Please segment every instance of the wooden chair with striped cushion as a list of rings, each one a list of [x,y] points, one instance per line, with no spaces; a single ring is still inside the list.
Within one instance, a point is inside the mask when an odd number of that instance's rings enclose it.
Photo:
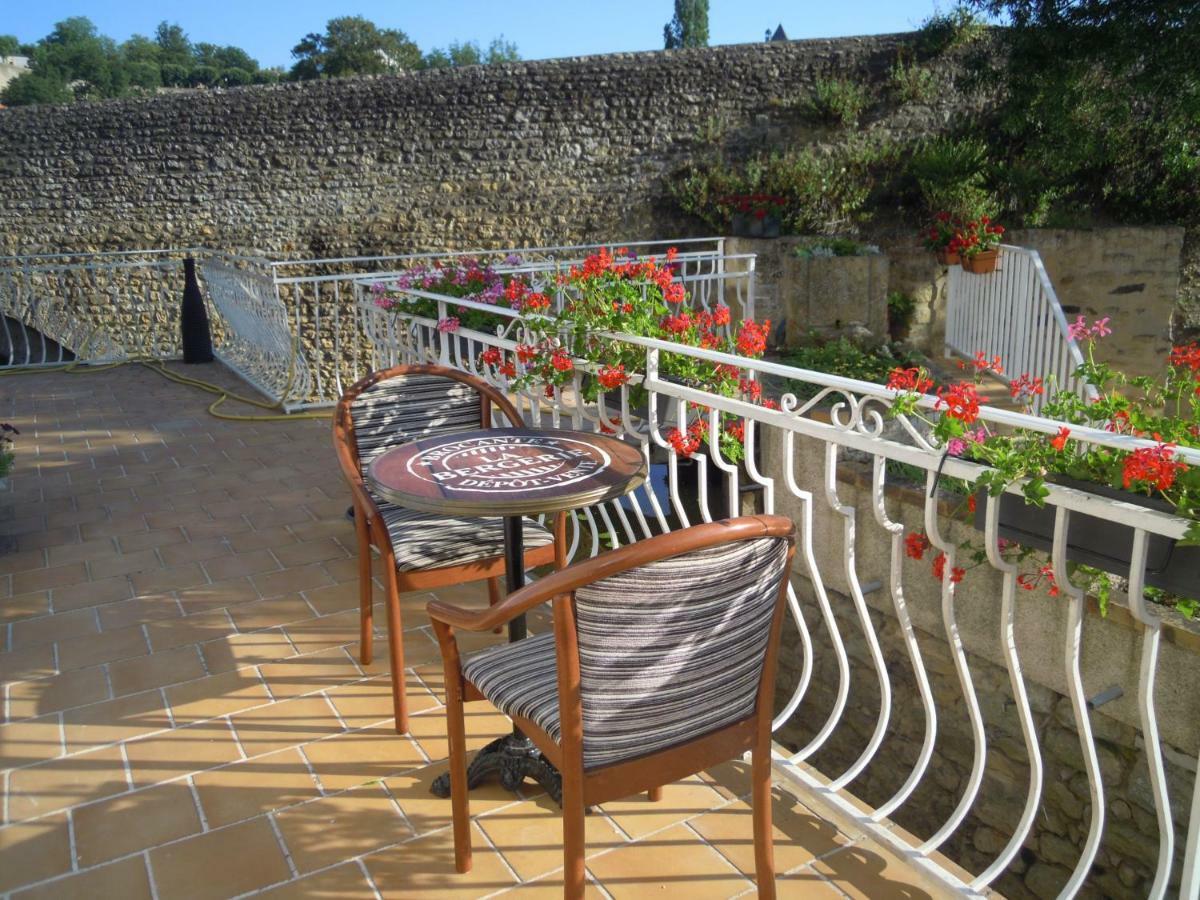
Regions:
[[[760,897],[774,897],[770,799],[771,729],[775,672],[795,530],[789,519],[762,515],[708,523],[632,544],[553,573],[484,611],[468,611],[440,601],[428,605],[444,659],[456,865],[459,873],[471,870],[463,702],[486,699],[512,718],[562,774],[566,898],[584,896],[584,817],[587,806],[655,789],[751,751],[756,872]],[[454,631],[486,631],[549,600],[553,602],[553,632],[460,656]]]
[[[450,432],[491,427],[493,405],[513,426],[522,424],[518,413],[506,397],[479,379],[458,370],[432,365],[402,365],[374,373],[351,386],[340,399],[334,415],[334,444],[352,495],[359,556],[360,602],[360,652],[363,664],[371,663],[373,627],[371,548],[377,548],[382,558],[388,625],[388,638],[396,730],[402,733],[408,730],[399,593],[487,579],[490,601],[494,606],[500,599],[499,580],[504,574],[502,518],[452,517],[414,511],[392,504],[373,494],[364,477],[369,463],[386,450],[414,440]],[[525,561],[529,568],[550,563],[556,560],[553,534],[544,526],[527,521],[524,528]]]

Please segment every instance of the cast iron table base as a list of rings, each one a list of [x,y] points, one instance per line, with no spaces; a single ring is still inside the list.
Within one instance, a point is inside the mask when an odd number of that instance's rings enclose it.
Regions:
[[[529,738],[519,732],[515,732],[492,741],[478,752],[467,769],[467,789],[471,790],[495,776],[499,777],[500,784],[507,790],[516,791],[526,777],[532,778],[561,806],[561,776],[557,769],[543,757],[541,753]],[[449,798],[451,794],[449,773],[443,773],[432,782],[431,793],[442,798]]]

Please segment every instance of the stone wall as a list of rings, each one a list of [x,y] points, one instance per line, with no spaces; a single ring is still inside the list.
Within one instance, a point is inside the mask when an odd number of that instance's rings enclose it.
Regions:
[[[273,254],[336,255],[482,246],[515,246],[677,235],[696,225],[679,220],[665,199],[664,178],[686,159],[712,146],[715,132],[758,144],[830,139],[829,127],[812,123],[801,111],[816,79],[834,74],[874,82],[877,99],[864,115],[860,130],[903,139],[942,129],[960,100],[948,95],[930,104],[895,104],[883,85],[898,50],[910,34],[626,54],[409,73],[394,76],[166,94],[155,97],[0,111],[0,254],[106,250],[164,246],[253,247]]]
[[[1021,852],[994,886],[1010,898],[1056,897],[1074,867],[1089,826],[1090,793],[1066,684],[1066,602],[1040,591],[1017,591],[1015,637],[1045,765],[1043,795],[1033,829]],[[1081,667],[1086,697],[1117,684],[1125,694],[1091,713],[1105,792],[1105,832],[1099,856],[1081,897],[1135,898],[1148,894],[1158,853],[1158,832],[1140,728],[1137,689],[1143,630],[1116,600],[1105,619],[1090,608],[1084,622]],[[986,729],[988,756],[980,794],[966,821],[941,849],[973,872],[982,871],[1006,844],[1020,818],[1029,787],[1029,766],[1000,642],[1000,576],[987,565],[970,570],[957,590],[954,608]],[[866,595],[871,620],[879,637],[892,689],[890,724],[873,762],[848,789],[875,806],[887,801],[909,776],[922,744],[926,719],[887,585],[892,550],[890,535],[874,522],[866,469],[843,460],[838,488],[840,501],[856,511],[856,571],[862,585],[880,581],[883,587]],[[939,585],[930,574],[928,557],[921,562],[903,558],[903,587],[937,710],[937,740],[930,766],[912,798],[893,815],[900,825],[925,838],[942,825],[959,802],[971,769],[974,742],[941,613]],[[825,748],[808,761],[835,777],[862,753],[875,727],[881,694],[842,566],[843,523],[823,499],[823,450],[814,440],[796,437],[796,483],[815,494],[813,541],[820,569],[851,660],[850,704]],[[1161,650],[1155,699],[1168,761],[1167,770],[1177,849],[1171,893],[1177,890],[1200,739],[1200,635],[1169,612]],[[788,746],[801,747],[822,727],[834,702],[839,673],[809,582],[798,565],[795,585],[814,640],[814,669],[807,698],[779,736]],[[923,530],[920,491],[899,489],[888,496],[889,515],[908,529]],[[783,655],[779,702],[790,696],[802,661],[799,642],[792,630]],[[783,470],[780,434],[772,428],[764,437],[764,475],[779,477]],[[785,492],[777,495],[776,510],[802,522],[800,503]],[[976,534],[967,524],[951,523],[945,533],[955,544]]]
[[[1109,316],[1115,333],[1099,345],[1098,356],[1128,374],[1156,376],[1162,374],[1174,335],[1173,321],[1180,298],[1180,278],[1184,229],[1178,226],[1159,227],[1117,227],[1080,230],[1048,229],[1023,229],[1009,232],[1009,242],[1038,250],[1069,321],[1082,314],[1090,320]]]

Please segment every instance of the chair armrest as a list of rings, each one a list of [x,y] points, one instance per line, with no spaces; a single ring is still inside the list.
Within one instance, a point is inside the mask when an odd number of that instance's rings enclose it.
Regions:
[[[441,622],[462,630],[482,632],[492,630],[502,625],[561,594],[562,590],[546,590],[544,584],[551,575],[512,594],[500,603],[485,610],[468,609],[446,602],[435,600],[427,604],[427,611],[433,622]]]
[[[468,631],[487,631],[499,626],[543,603],[588,584],[650,562],[732,540],[777,537],[794,540],[794,524],[788,519],[771,515],[745,517],[694,526],[681,532],[671,532],[626,545],[556,571],[508,596],[504,601],[485,610],[470,610],[437,600],[426,605],[431,619]]]

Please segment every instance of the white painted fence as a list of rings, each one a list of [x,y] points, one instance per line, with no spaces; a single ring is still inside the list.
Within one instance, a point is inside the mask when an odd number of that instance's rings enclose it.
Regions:
[[[931,761],[946,745],[929,669],[916,638],[905,590],[912,567],[904,559],[904,531],[892,492],[897,462],[922,473],[927,489],[943,474],[973,482],[981,470],[971,462],[944,456],[911,421],[899,416],[899,432],[884,428],[895,393],[882,386],[643,338],[609,335],[639,349],[651,401],[643,414],[630,407],[628,386],[584,403],[578,367],[572,390],[516,392],[522,416],[528,424],[598,430],[602,424],[636,444],[666,475],[624,499],[583,510],[574,517],[571,552],[588,555],[740,508],[743,486],[754,486],[763,512],[798,507],[799,569],[810,591],[788,595],[792,621],[788,638],[799,647],[802,667],[794,693],[775,720],[779,728],[795,717],[812,716],[813,648],[818,639],[837,657],[836,698],[805,747],[777,759],[778,768],[801,789],[806,802],[850,820],[911,863],[933,885],[966,897],[981,896],[1019,854],[1037,819],[1047,779],[1058,777],[1047,765],[1015,635],[1018,572],[999,553],[999,502],[989,498],[982,540],[1001,584],[998,650],[1008,674],[1028,764],[1019,820],[989,865],[964,877],[937,854],[987,798],[988,724],[959,630],[957,586],[947,579],[940,586],[940,617],[961,703],[971,727],[970,767],[950,814],[913,844],[891,827],[931,776]],[[275,275],[267,260],[209,254],[202,265],[221,336],[218,352],[262,389],[296,407],[323,402],[351,379],[376,368],[408,361],[441,361],[471,372],[508,392],[513,385],[478,358],[490,346],[512,355],[523,337],[520,316],[504,309],[436,295],[442,318],[459,306],[474,306],[513,320],[503,333],[438,333],[435,318],[400,318],[375,306],[363,293],[367,286],[411,265],[412,257],[386,260],[385,271],[371,273],[372,260],[317,261],[308,265],[344,265],[348,271]],[[1131,527],[1131,613],[1143,629],[1139,674],[1127,691],[1137,697],[1148,784],[1158,822],[1153,899],[1166,896],[1172,862],[1182,856],[1182,897],[1200,897],[1200,781],[1186,801],[1189,822],[1174,819],[1155,700],[1163,622],[1140,598],[1149,534],[1179,538],[1187,525],[1182,518],[1052,484],[1047,502],[1056,515],[1052,562],[1069,620],[1060,664],[1089,787],[1088,832],[1062,896],[1073,897],[1083,888],[1105,832],[1106,792],[1082,671],[1085,597],[1067,577],[1066,534],[1072,515],[1086,514],[1120,521]],[[884,802],[866,808],[847,792],[854,782],[882,761],[896,690],[910,690],[914,680],[926,721],[922,745],[903,784]],[[778,411],[660,379],[658,363],[663,353],[679,353],[738,368],[746,378],[773,378],[786,386]],[[912,674],[899,684],[885,661],[859,572],[858,551],[869,529],[881,529],[891,548],[885,580]],[[713,442],[688,463],[673,450],[664,432],[687,423],[688,402],[707,409],[710,433],[718,432],[722,412],[744,419],[746,460],[737,466]],[[880,700],[874,727],[861,754],[818,773],[809,766],[852,717],[851,686],[864,677],[878,686]],[[862,521],[840,492],[854,452],[870,460],[870,517]],[[736,291],[718,246],[694,251],[700,271],[691,286],[701,298],[704,290]],[[919,527],[954,568],[957,552],[944,508],[932,497],[921,508]],[[992,426],[1024,427],[1054,435],[1060,422],[985,407],[981,416]],[[1153,442],[1072,425],[1072,439],[1127,450]],[[819,514],[841,521],[840,537],[817,543],[814,522]],[[536,278],[589,248],[566,248],[567,253],[526,270]],[[773,469],[761,463],[756,448],[768,442],[780,448],[781,464]],[[818,484],[796,479],[797,466],[816,459],[823,474]],[[316,303],[288,302],[287,285],[311,285]],[[866,641],[866,663],[847,653],[850,639]],[[310,357],[295,348],[314,339],[324,355]],[[1178,455],[1192,465],[1200,465],[1200,452],[1185,449]],[[753,275],[744,284],[747,315],[753,302]],[[150,346],[119,349],[125,355],[153,352]],[[332,376],[322,364],[330,355],[339,359]],[[659,397],[667,398],[669,412],[659,421]]]
[[[989,359],[998,356],[1003,364],[1003,380],[1015,379],[1024,373],[1054,381],[1059,388],[1074,391],[1087,400],[1097,395],[1095,389],[1075,376],[1075,370],[1084,360],[1083,353],[1068,331],[1068,323],[1038,252],[1030,248],[1002,245],[997,271],[987,274],[971,274],[958,265],[949,267],[945,345],[947,353],[969,358],[982,351]],[[1046,397],[1034,397],[1034,410],[1039,411]]]
[[[924,781],[939,743],[938,710],[905,599],[904,528],[889,505],[889,462],[921,469],[927,490],[922,529],[953,570],[959,548],[948,536],[948,520],[933,490],[939,467],[946,476],[973,481],[983,469],[973,463],[944,455],[903,415],[899,437],[885,437],[886,414],[896,393],[879,385],[643,338],[608,334],[643,351],[645,385],[653,394],[642,419],[630,406],[628,385],[589,404],[580,400],[583,361],[578,361],[573,389],[557,390],[549,400],[539,391],[517,391],[520,412],[529,426],[599,429],[602,424],[641,446],[646,458],[666,460],[666,501],[652,487],[576,514],[571,552],[598,553],[606,542],[621,544],[714,517],[718,498],[737,510],[744,482],[759,489],[763,512],[774,512],[785,496],[800,504],[800,566],[815,599],[806,609],[793,590],[788,599],[804,665],[795,693],[774,722],[778,729],[793,715],[811,714],[803,705],[812,682],[814,632],[821,629],[839,662],[835,705],[811,741],[794,754],[777,757],[778,768],[799,785],[806,800],[849,819],[910,862],[933,884],[965,897],[981,896],[1020,852],[1039,812],[1047,769],[1015,639],[1018,568],[1000,555],[999,498],[987,499],[984,541],[990,566],[1002,574],[1000,645],[1030,766],[1020,820],[990,865],[962,879],[938,854],[983,798],[989,732],[957,625],[956,585],[948,579],[941,584],[941,618],[973,740],[971,769],[953,811],[940,826],[913,845],[890,826]],[[1144,630],[1139,681],[1127,688],[1138,697],[1150,782],[1159,825],[1156,877],[1149,897],[1165,897],[1179,837],[1187,834],[1182,895],[1195,900],[1199,887],[1200,786],[1192,795],[1190,823],[1173,822],[1154,698],[1161,630],[1159,615],[1140,598],[1149,534],[1180,538],[1187,525],[1181,518],[1051,484],[1047,503],[1056,513],[1052,565],[1069,614],[1062,663],[1091,798],[1088,833],[1062,897],[1074,897],[1086,881],[1104,833],[1106,796],[1081,667],[1085,594],[1069,582],[1065,536],[1072,514],[1118,519],[1132,528],[1131,611]],[[892,557],[886,580],[926,719],[924,743],[907,779],[887,802],[865,810],[846,788],[876,762],[889,727],[893,683],[856,569],[860,531],[872,526],[889,532]],[[399,317],[365,300],[360,309],[369,329],[371,369],[420,360],[454,365],[512,393],[511,381],[478,360],[483,349],[497,347],[513,359],[522,335],[519,320],[499,335],[468,331],[440,335],[434,318]],[[814,396],[802,402],[788,392],[777,411],[658,378],[658,361],[662,353],[678,353],[737,367],[746,378],[772,377]],[[668,427],[685,427],[688,402],[708,409],[710,435],[718,432],[722,412],[744,418],[746,459],[741,467],[724,458],[714,442],[695,457],[697,499],[685,499],[683,462],[663,434]],[[806,764],[846,722],[851,683],[855,677],[874,680],[882,697],[874,730],[861,755],[836,770],[815,774]],[[871,502],[875,523],[856,521],[856,509],[839,498],[840,475],[852,450],[872,460]],[[835,573],[847,586],[856,624],[869,649],[869,673],[847,655],[847,639],[833,607],[840,601],[825,585]],[[992,426],[1024,427],[1054,435],[1060,422],[986,407],[982,417]],[[814,518],[823,503],[843,521],[841,546],[814,544]],[[1072,425],[1072,439],[1125,450],[1154,443]],[[795,469],[814,442],[823,449],[823,483],[798,484]],[[770,439],[782,442],[783,465],[779,471],[764,471],[757,460],[755,446]],[[463,300],[441,298],[438,319],[450,315]],[[658,421],[657,394],[671,398],[667,421]],[[718,496],[709,495],[709,470],[714,468],[720,484]],[[1200,466],[1200,451],[1183,450],[1179,457]],[[828,406],[828,421],[811,413]],[[935,398],[925,397],[920,407],[931,410]]]

